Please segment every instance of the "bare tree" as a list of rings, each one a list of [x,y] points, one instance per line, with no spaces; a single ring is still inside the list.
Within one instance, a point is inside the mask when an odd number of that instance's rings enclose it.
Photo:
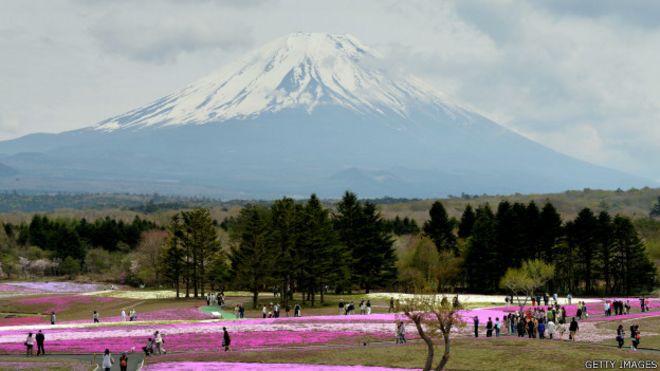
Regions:
[[[459,312],[462,308],[458,301],[449,301],[446,296],[414,294],[413,296],[399,300],[397,309],[409,320],[414,323],[417,330],[420,336],[427,346],[427,357],[423,370],[428,371],[433,370],[438,371],[443,370],[449,360],[451,348],[451,330],[455,327],[462,327],[466,324],[461,320]],[[433,368],[435,353],[435,345],[434,338],[443,338],[444,348],[444,352],[437,366]]]

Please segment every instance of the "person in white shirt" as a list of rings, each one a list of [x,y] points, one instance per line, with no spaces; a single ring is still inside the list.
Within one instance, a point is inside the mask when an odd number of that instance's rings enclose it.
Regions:
[[[102,364],[102,368],[106,371],[110,371],[114,363],[114,359],[111,357],[109,349],[105,349],[105,352],[103,358]]]
[[[121,321],[124,322],[126,321],[127,314],[126,316],[125,308],[124,310],[123,308],[120,315],[121,317]]]

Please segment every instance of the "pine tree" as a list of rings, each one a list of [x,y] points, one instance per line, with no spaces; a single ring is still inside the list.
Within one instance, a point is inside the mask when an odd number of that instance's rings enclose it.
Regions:
[[[303,207],[290,198],[285,198],[275,201],[271,207],[271,214],[269,244],[271,245],[275,255],[275,262],[274,277],[278,284],[283,306],[287,308],[291,295],[292,297],[293,282],[295,275],[299,270],[301,265],[301,250],[299,246],[299,242],[303,221]]]
[[[461,238],[466,239],[471,236],[476,216],[472,207],[469,203],[464,210],[463,214],[462,214],[458,229],[458,236]]]
[[[598,221],[590,209],[584,208],[578,215],[574,222],[569,225],[567,232],[568,242],[576,248],[576,254],[578,266],[578,274],[580,274],[584,283],[584,288],[586,294],[593,294],[593,283],[595,279],[595,256],[597,252],[598,244],[597,236],[598,230]]]
[[[433,240],[439,252],[444,251],[453,251],[457,256],[458,252],[455,236],[453,230],[456,223],[453,219],[450,219],[444,207],[440,201],[435,201],[432,206],[429,212],[430,219],[424,223],[423,230],[426,236]]]
[[[253,205],[248,205],[241,210],[232,237],[234,244],[231,248],[230,256],[232,275],[237,285],[248,289],[253,295],[253,309],[257,307],[259,291],[272,282],[272,274],[274,270],[275,255],[268,242],[269,234],[268,209],[260,208]]]
[[[305,224],[305,228],[301,236],[300,249],[302,257],[301,272],[301,287],[311,300],[312,307],[315,303],[315,293],[320,291],[322,303],[324,296],[325,286],[342,278],[348,272],[345,263],[348,259],[348,254],[344,253],[343,248],[333,227],[328,211],[324,209],[316,195],[312,194],[303,209]]]
[[[192,278],[195,298],[199,295],[204,296],[205,290],[206,266],[211,259],[216,258],[221,248],[216,228],[211,217],[209,210],[204,208],[199,208],[189,211],[181,212],[182,223],[182,236],[184,243],[192,254]]]
[[[490,206],[487,204],[476,209],[476,217],[472,235],[469,240],[465,258],[465,262],[468,286],[473,292],[491,292],[497,289],[499,277],[498,270],[496,266],[497,262],[496,231],[496,221]]]
[[[555,248],[560,241],[563,233],[561,217],[554,207],[550,202],[546,202],[541,212],[539,221],[540,225],[539,236],[539,258],[547,262],[552,262],[553,260]]]
[[[601,276],[605,283],[605,294],[610,294],[611,292],[613,258],[614,252],[613,253],[614,246],[612,240],[613,228],[612,219],[606,211],[602,211],[598,217],[598,235],[597,233],[598,247],[597,254],[598,266]]]
[[[660,196],[659,196],[656,203],[653,206],[649,214],[650,217],[660,217]]]
[[[644,245],[642,241],[639,237],[630,219],[620,216],[616,216],[613,221],[612,241],[613,245],[615,266],[614,277],[615,282],[613,287],[626,295],[630,295],[634,293],[639,293],[652,290],[655,284],[657,271],[655,266],[646,253]]]
[[[339,235],[340,241],[351,255],[349,262],[351,269],[351,281],[357,281],[368,293],[372,288],[387,286],[396,279],[396,269],[395,264],[396,258],[393,247],[393,240],[387,229],[381,216],[374,205],[368,202],[363,205],[358,199],[356,195],[347,191],[337,206],[337,211],[334,217],[334,226]]]

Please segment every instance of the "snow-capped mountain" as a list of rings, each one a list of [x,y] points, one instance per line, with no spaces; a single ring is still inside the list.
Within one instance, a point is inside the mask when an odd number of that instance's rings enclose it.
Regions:
[[[103,131],[112,131],[117,129],[214,123],[235,119],[251,118],[267,112],[272,113],[293,108],[301,108],[311,113],[318,105],[333,105],[343,107],[356,113],[388,115],[394,113],[405,117],[412,105],[426,104],[457,113],[456,107],[446,103],[430,88],[410,77],[397,76],[396,80],[377,67],[381,59],[352,36],[320,33],[296,33],[275,40],[255,51],[239,62],[225,67],[173,94],[157,100],[148,105],[103,121],[95,129]]]
[[[175,93],[124,114],[110,118],[88,128],[54,135],[38,134],[0,143],[0,161],[21,173],[17,176],[0,178],[0,188],[81,191],[121,191],[207,194],[224,197],[278,197],[284,194],[302,196],[315,192],[327,197],[339,196],[347,188],[366,196],[428,197],[462,193],[501,193],[555,191],[573,188],[611,188],[645,185],[647,181],[586,163],[555,152],[512,132],[480,115],[460,107],[416,79],[387,69],[387,61],[351,36],[319,33],[296,33],[275,40]]]

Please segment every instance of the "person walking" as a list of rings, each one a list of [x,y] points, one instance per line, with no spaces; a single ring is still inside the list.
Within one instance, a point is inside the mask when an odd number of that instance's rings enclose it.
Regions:
[[[569,340],[574,341],[575,341],[576,334],[579,329],[579,327],[578,322],[577,322],[575,317],[573,317],[571,322],[569,326]]]
[[[35,337],[37,344],[38,349],[37,356],[41,355],[45,355],[44,345],[45,337],[41,330],[39,330]]]
[[[110,371],[114,363],[114,359],[111,356],[109,349],[105,349],[105,350],[102,362],[102,367],[104,371]]]
[[[262,308],[262,318],[266,318],[267,316],[267,309],[265,305],[263,305]]]
[[[120,371],[127,371],[128,361],[127,355],[125,352],[121,355],[119,363],[120,367]]]
[[[474,332],[475,338],[478,337],[479,331],[478,333],[479,320],[478,316],[474,316],[473,318],[474,328]]]
[[[157,351],[159,355],[166,352],[163,347],[164,339],[163,341],[162,334],[158,331],[156,331],[154,335],[155,339],[156,351]]]
[[[639,325],[634,325],[630,327],[631,337],[631,348],[633,351],[637,351],[641,338],[639,329]]]
[[[367,315],[371,315],[372,310],[370,300],[367,300],[366,305],[367,311]]]
[[[34,340],[32,332],[29,332],[25,342],[24,343],[25,347],[26,345],[26,356],[28,356],[28,357],[33,355],[33,350]]]
[[[296,303],[294,307],[294,317],[301,317],[301,307],[299,303]]]
[[[51,325],[55,325],[56,321],[56,315],[54,311],[52,311],[50,317]]]
[[[99,314],[95,309],[93,312],[93,323],[97,323],[101,322],[99,320]]]
[[[404,344],[407,342],[405,337],[406,331],[405,323],[406,322],[400,321],[399,331],[399,343]]]
[[[223,327],[223,334],[222,347],[223,347],[225,352],[229,351],[231,342],[230,336],[226,328],[227,327]]]
[[[124,322],[126,321],[127,317],[127,315],[125,309],[122,309],[121,312],[120,317],[121,315],[121,321]]]
[[[618,348],[622,348],[624,344],[624,340],[625,332],[624,328],[622,324],[620,324],[617,329],[616,336],[616,340],[618,344]]]

